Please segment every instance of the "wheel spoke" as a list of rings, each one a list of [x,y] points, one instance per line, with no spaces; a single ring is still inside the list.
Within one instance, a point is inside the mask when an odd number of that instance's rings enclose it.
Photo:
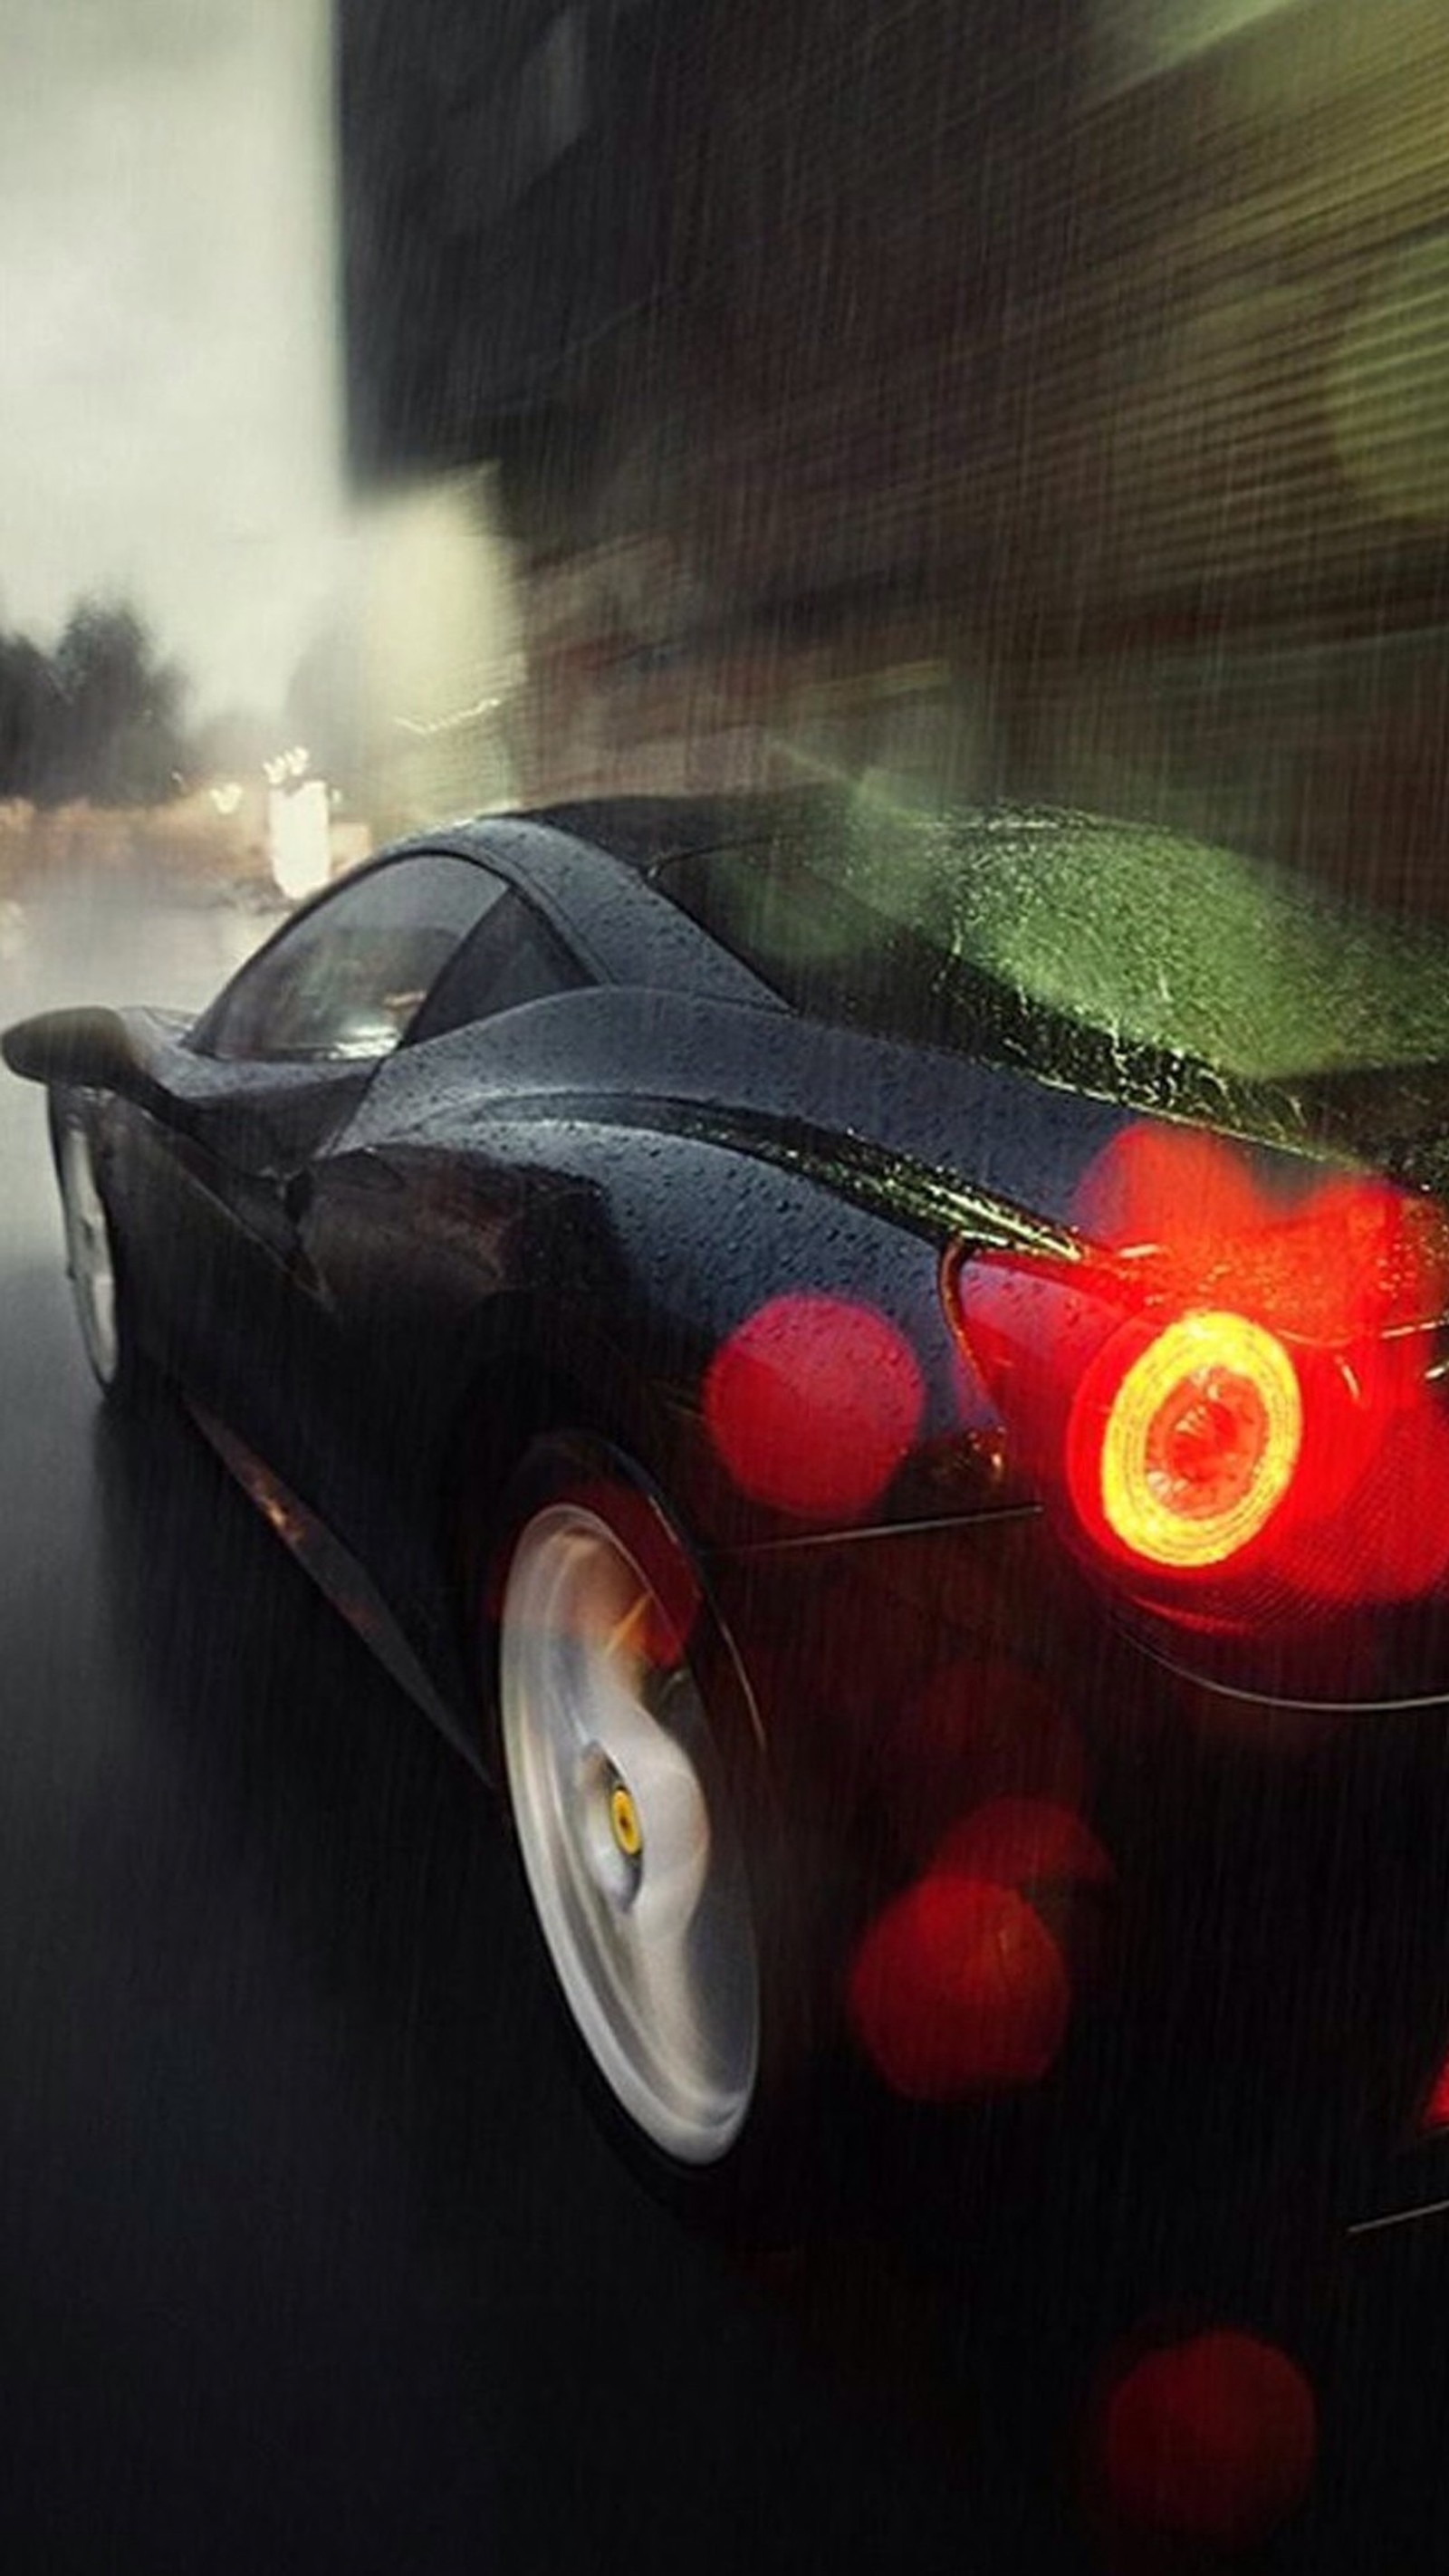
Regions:
[[[640,1920],[631,1927],[632,2001],[640,2026],[655,2049],[668,2056],[683,2078],[705,2093],[714,2069],[715,2051],[711,2039],[707,2001],[698,1979],[689,1924],[659,1933]]]

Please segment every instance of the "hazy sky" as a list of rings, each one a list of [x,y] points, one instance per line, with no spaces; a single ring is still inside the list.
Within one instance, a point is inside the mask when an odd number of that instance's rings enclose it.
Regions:
[[[345,542],[336,395],[327,0],[0,0],[0,621],[50,639],[69,602],[84,590],[126,591],[194,675],[197,705],[277,702],[339,575]]]

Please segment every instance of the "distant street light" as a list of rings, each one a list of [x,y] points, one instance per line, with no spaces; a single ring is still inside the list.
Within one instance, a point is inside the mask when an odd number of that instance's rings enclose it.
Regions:
[[[317,890],[328,881],[331,871],[330,820],[327,789],[324,780],[306,777],[311,755],[304,746],[298,745],[262,763],[268,786],[268,839],[271,870],[280,889],[294,901]]]

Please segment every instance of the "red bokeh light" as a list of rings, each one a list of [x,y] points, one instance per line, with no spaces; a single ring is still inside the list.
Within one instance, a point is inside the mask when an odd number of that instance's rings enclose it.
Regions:
[[[1385,1184],[1358,1177],[1326,1183],[1289,1218],[1263,1209],[1255,1226],[1227,1250],[1224,1268],[1238,1302],[1277,1328],[1318,1343],[1343,1345],[1398,1326],[1428,1321],[1441,1312],[1449,1277],[1444,1219],[1429,1203],[1407,1198]]]
[[[1300,2367],[1281,2349],[1238,2329],[1219,2328],[1150,2352],[1127,2368],[1110,2387],[1095,2419],[1089,2445],[1089,2470],[1108,2514],[1130,2526],[1235,2551],[1260,2541],[1302,2502],[1312,2477],[1317,2443],[1317,2411],[1312,2388]]]
[[[853,2028],[870,2061],[892,2090],[910,2100],[933,2101],[1009,2089],[1037,2082],[1050,2070],[1066,2034],[1071,1990],[1060,1948],[1034,1908],[1013,1888],[942,1870],[918,1881],[888,1905],[868,1928],[853,1964],[848,1995]]]
[[[1150,1293],[1177,1293],[1199,1304],[1227,1303],[1276,1330],[1322,1345],[1340,1345],[1441,1314],[1449,1288],[1449,1222],[1435,1205],[1367,1176],[1335,1176],[1286,1205],[1255,1178],[1243,1153],[1209,1137],[1135,1126],[1123,1132],[1093,1161],[1073,1194],[1073,1221],[1093,1241],[1127,1258]]]
[[[1003,1803],[1057,1811],[1081,1806],[1088,1794],[1089,1766],[1079,1730],[1040,1677],[1016,1661],[986,1651],[942,1665],[897,1684],[898,1705],[886,1739],[881,1791],[904,1849],[919,1868],[940,1848],[942,1818],[959,1818]],[[995,1877],[1003,1873],[974,1865],[968,1853],[959,1864],[962,1874]],[[1017,1872],[1006,1871],[1005,1882],[1019,1884]]]
[[[1092,1240],[1116,1247],[1166,1246],[1189,1261],[1196,1255],[1210,1262],[1225,1241],[1263,1222],[1263,1200],[1240,1154],[1211,1136],[1142,1125],[1126,1128],[1095,1157],[1078,1184],[1072,1202],[1072,1221]]]
[[[1420,2125],[1426,2131],[1449,2127],[1449,2059],[1446,2060],[1436,2075],[1423,2109]]]
[[[873,1308],[823,1294],[805,1293],[775,1298],[747,1317],[713,1355],[703,1386],[705,1419],[716,1449],[738,1486],[755,1499],[802,1518],[854,1517],[877,1500],[907,1453],[921,1417],[924,1389],[914,1355],[901,1333]]]
[[[1109,1857],[1080,1815],[1063,1805],[1025,1796],[990,1799],[953,1826],[936,1853],[936,1866],[1018,1890],[1028,1886],[1071,1885],[1106,1887],[1114,1877]]]

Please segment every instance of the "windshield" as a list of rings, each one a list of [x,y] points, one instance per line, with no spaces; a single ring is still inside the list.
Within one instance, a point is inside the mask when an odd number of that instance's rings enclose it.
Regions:
[[[1161,829],[1048,810],[919,815],[860,799],[830,803],[813,826],[761,846],[720,848],[668,862],[656,873],[659,886],[797,1008],[886,1034],[974,1053],[1041,1056],[1056,1033],[1065,1047],[1085,1032],[1106,1047],[1192,1059],[1237,1080],[1262,1081],[1421,1061],[1449,1047],[1449,936],[1352,907],[1269,864]]]

